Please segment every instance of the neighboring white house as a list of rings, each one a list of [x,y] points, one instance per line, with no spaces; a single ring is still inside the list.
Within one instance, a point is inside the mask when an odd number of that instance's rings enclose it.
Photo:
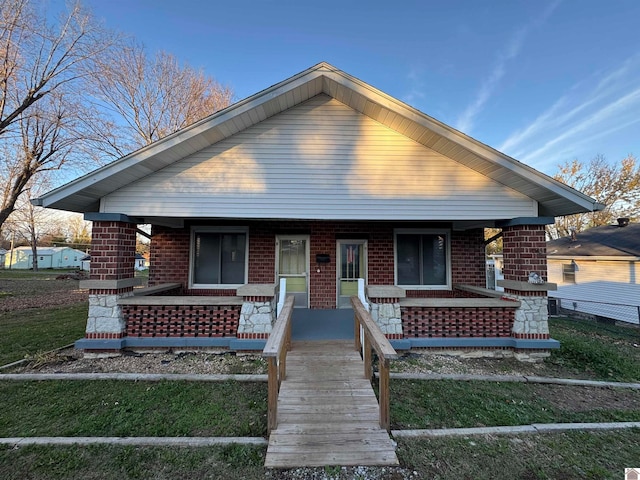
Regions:
[[[596,227],[570,236],[547,242],[548,275],[549,281],[557,284],[559,289],[548,296],[557,299],[558,307],[565,309],[637,324],[640,318],[640,223],[629,223],[628,219],[619,219],[618,224]]]
[[[66,247],[37,247],[38,263],[38,269],[75,268],[82,268],[82,259],[86,254],[82,251]],[[29,269],[33,268],[33,255],[32,248],[28,246],[22,246],[6,252],[5,257],[4,268],[19,269]]]
[[[148,268],[148,264],[147,259],[141,254],[136,252],[135,257],[135,261],[134,268],[139,271],[140,271],[144,270]]]
[[[8,252],[4,249],[0,248],[0,268],[4,268],[5,264],[5,254]]]

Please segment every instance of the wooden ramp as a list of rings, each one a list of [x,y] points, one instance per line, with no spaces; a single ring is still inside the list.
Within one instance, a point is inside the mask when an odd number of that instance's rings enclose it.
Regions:
[[[364,366],[359,354],[354,349],[352,341],[294,342],[287,356],[287,378],[281,385],[278,400],[278,425],[271,433],[264,466],[271,468],[288,468],[304,466],[351,465],[397,465],[398,461],[393,443],[386,430],[380,428],[378,403],[370,381],[364,378]]]

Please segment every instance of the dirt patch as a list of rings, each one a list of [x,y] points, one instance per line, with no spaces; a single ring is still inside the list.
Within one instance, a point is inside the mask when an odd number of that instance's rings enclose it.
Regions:
[[[79,280],[65,279],[58,280],[52,279],[0,279],[0,312],[7,312],[35,308],[70,305],[88,300],[88,291],[79,289]]]
[[[615,389],[611,388],[581,387],[550,385],[535,385],[535,395],[546,400],[555,406],[565,411],[576,412],[590,411],[595,409],[618,410],[630,410],[637,409],[640,404],[640,391],[636,390]]]
[[[451,374],[486,375],[540,376],[544,377],[590,379],[595,378],[586,371],[576,372],[568,372],[566,367],[562,367],[553,363],[553,357],[539,363],[527,363],[519,361],[513,357],[493,358],[469,358],[426,352],[416,353],[412,352],[403,355],[398,359],[391,362],[391,371],[405,373],[428,373]]]
[[[82,352],[72,349],[66,349],[61,351],[35,358],[30,362],[15,369],[10,373],[131,373],[154,374],[265,374],[267,370],[266,363],[260,355],[246,354],[238,354],[224,350],[214,353],[208,352],[150,353],[140,354],[128,352],[121,356],[106,358],[96,358],[84,357]]]

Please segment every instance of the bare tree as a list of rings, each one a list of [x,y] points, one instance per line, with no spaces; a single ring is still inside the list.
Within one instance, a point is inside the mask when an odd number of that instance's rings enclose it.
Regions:
[[[111,150],[112,155],[119,157],[134,149],[156,141],[228,106],[233,98],[233,91],[210,77],[186,64],[181,65],[173,55],[160,51],[150,60],[143,47],[132,42],[125,48],[121,49],[97,68],[92,93],[98,101],[98,107],[110,112],[111,123],[101,125],[95,137],[102,146]]]
[[[33,261],[32,266],[33,271],[38,271],[38,259],[37,248],[41,237],[50,233],[51,228],[56,225],[54,218],[54,212],[31,204],[30,200],[50,187],[47,181],[40,181],[36,186],[32,181],[25,189],[25,193],[18,201],[15,209],[12,213],[6,223],[17,241],[26,240],[27,244],[31,247]]]
[[[598,155],[588,165],[584,165],[576,160],[561,165],[559,171],[554,178],[592,197],[606,206],[602,211],[567,216],[558,218],[555,224],[548,229],[549,236],[553,239],[570,235],[573,230],[577,232],[596,226],[615,223],[616,218],[625,217],[632,219],[637,219],[640,211],[640,166],[633,155],[629,155],[616,164],[609,164],[602,155]]]
[[[0,171],[2,182],[2,203],[0,207],[0,229],[15,207],[17,202],[29,183],[39,172],[58,169],[68,160],[71,145],[78,140],[78,124],[72,119],[83,118],[78,113],[79,97],[82,90],[81,83],[95,66],[97,61],[114,43],[114,38],[91,19],[77,3],[57,22],[50,22],[44,13],[38,14],[32,4],[32,0],[3,0],[0,4],[0,152],[3,156]]]

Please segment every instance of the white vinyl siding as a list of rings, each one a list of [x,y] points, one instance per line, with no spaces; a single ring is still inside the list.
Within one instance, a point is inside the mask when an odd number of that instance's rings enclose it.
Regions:
[[[572,259],[555,259],[548,256],[548,277],[550,282],[561,285],[565,283],[569,284],[574,283],[583,284],[604,281],[615,282],[629,284],[640,284],[640,261],[636,261],[636,257],[632,257],[628,260],[596,260],[585,257],[575,257],[574,260],[576,265],[575,282],[567,282],[563,277],[563,271],[564,265],[570,264]]]
[[[412,140],[323,94],[257,124],[166,167],[103,198],[100,211],[125,213],[131,216],[323,219],[368,220],[475,220],[539,215],[537,202],[520,193]]]

